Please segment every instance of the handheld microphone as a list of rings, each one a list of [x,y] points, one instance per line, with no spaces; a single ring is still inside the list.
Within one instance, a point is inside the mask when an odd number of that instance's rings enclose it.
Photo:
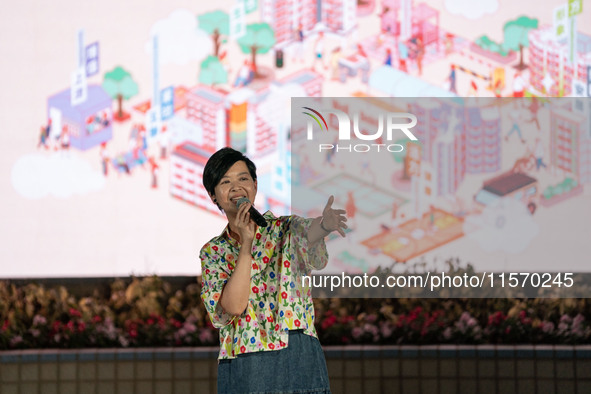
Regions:
[[[253,205],[250,206],[249,212],[251,219],[260,227],[265,227],[267,226],[267,222],[265,218],[257,211]],[[236,204],[238,208],[239,208],[241,204],[248,202],[250,202],[248,198],[244,197],[243,197],[238,200]]]

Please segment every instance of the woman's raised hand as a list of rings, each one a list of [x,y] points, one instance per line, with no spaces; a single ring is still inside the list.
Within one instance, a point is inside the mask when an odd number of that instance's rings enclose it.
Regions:
[[[243,244],[246,242],[251,242],[254,238],[255,233],[256,229],[256,224],[251,220],[249,210],[252,205],[250,202],[245,202],[240,205],[237,214],[234,220],[233,226],[236,230],[240,238],[240,243]]]
[[[331,195],[328,200],[326,205],[324,209],[323,209],[321,225],[322,229],[329,232],[336,231],[343,237],[345,237],[345,232],[344,230],[348,228],[346,224],[347,219],[345,215],[346,211],[343,209],[333,209],[332,205],[334,201],[334,196]]]

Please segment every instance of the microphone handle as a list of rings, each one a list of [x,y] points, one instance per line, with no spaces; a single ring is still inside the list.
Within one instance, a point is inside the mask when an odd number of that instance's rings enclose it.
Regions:
[[[255,223],[256,224],[260,227],[265,227],[267,226],[267,222],[265,218],[251,205],[249,212],[250,216]]]

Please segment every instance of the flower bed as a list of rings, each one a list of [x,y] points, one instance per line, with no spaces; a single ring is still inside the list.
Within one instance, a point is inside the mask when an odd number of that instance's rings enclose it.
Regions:
[[[130,347],[210,346],[218,343],[217,330],[212,327],[200,298],[200,284],[193,283],[174,291],[168,283],[157,277],[112,280],[104,295],[96,288],[92,296],[75,296],[62,286],[51,287],[30,283],[21,286],[0,280],[0,350],[37,348]],[[322,345],[371,344],[476,344],[483,343],[506,344],[528,343],[573,344],[589,343],[591,332],[588,321],[591,311],[586,299],[335,299],[315,299],[317,329]]]
[[[578,184],[570,178],[568,178],[560,184],[554,186],[550,186],[545,189],[540,200],[541,205],[548,207],[556,204],[566,200],[572,197],[582,194],[584,190],[582,185]]]
[[[516,53],[511,51],[507,56],[503,56],[495,52],[487,50],[481,47],[475,43],[471,43],[469,48],[473,52],[477,54],[490,59],[498,63],[507,65],[515,61],[517,57]]]

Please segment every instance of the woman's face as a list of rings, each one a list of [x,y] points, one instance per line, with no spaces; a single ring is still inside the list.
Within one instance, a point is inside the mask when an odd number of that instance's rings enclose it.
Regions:
[[[215,188],[215,197],[218,203],[226,213],[233,213],[237,212],[236,202],[244,196],[254,203],[257,191],[257,182],[252,178],[245,162],[243,161],[237,161],[225,174]]]

